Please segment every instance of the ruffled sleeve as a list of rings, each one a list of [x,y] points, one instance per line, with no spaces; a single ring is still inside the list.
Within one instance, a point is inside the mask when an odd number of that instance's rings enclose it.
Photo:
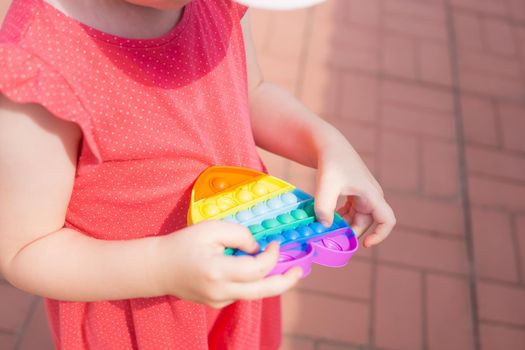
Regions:
[[[34,103],[42,105],[53,115],[64,120],[76,123],[80,127],[83,134],[83,147],[87,147],[99,163],[103,162],[95,138],[88,113],[67,81],[63,76],[37,57],[16,45],[15,44],[0,44],[0,92],[8,98],[19,103]]]
[[[240,3],[235,3],[235,7],[236,6],[239,18],[243,18],[246,13],[247,12],[249,8],[247,6],[239,4]]]

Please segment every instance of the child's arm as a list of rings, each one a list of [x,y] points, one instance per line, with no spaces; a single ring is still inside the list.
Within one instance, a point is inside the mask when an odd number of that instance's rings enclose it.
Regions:
[[[378,224],[373,234],[363,242],[366,247],[379,243],[390,233],[396,221],[392,210],[383,197],[383,191],[352,146],[338,130],[306,108],[288,92],[268,82],[264,81],[256,60],[256,55],[250,32],[249,12],[242,19],[246,51],[252,127],[256,144],[262,148],[307,166],[317,168],[317,188],[315,196],[315,209],[317,217],[327,225],[331,224],[337,200],[339,195],[348,195],[348,201],[343,209],[349,212],[353,218],[352,226],[361,235],[374,222]]]
[[[295,284],[299,277],[297,269],[285,275],[262,278],[274,267],[278,256],[275,244],[257,257],[226,257],[223,253],[224,246],[236,247],[252,253],[257,249],[257,244],[248,230],[240,225],[217,221],[209,221],[180,230],[176,234],[125,241],[107,241],[95,239],[71,229],[63,228],[66,211],[73,186],[81,131],[75,124],[56,118],[40,106],[16,104],[0,95],[0,271],[9,282],[27,292],[55,299],[74,301],[108,300],[171,295],[217,307],[226,305],[237,299],[251,299],[280,294]]]

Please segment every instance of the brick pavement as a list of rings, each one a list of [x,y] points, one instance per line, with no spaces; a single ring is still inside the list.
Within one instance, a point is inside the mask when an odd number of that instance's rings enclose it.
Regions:
[[[283,297],[284,350],[340,350],[344,349],[397,350],[525,350],[525,139],[522,135],[525,130],[525,2],[518,0],[331,0],[325,4],[311,9],[284,13],[253,11],[254,36],[266,78],[284,86],[318,114],[340,128],[354,145],[383,185],[400,222],[393,235],[378,248],[360,251],[346,267],[339,269],[315,268],[310,276]],[[0,349],[51,349],[41,300],[17,291],[3,283],[0,287]],[[315,171],[261,151],[271,172],[311,192],[315,189]]]

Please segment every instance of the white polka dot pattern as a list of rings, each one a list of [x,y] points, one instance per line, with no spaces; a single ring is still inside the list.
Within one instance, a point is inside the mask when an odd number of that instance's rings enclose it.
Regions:
[[[57,117],[77,123],[82,128],[83,136],[74,187],[67,213],[66,225],[94,238],[109,240],[125,240],[170,233],[185,226],[191,186],[201,172],[210,165],[232,165],[248,167],[267,172],[257,153],[250,126],[245,58],[240,19],[246,9],[227,0],[194,0],[185,7],[181,21],[168,33],[156,39],[128,39],[107,34],[73,20],[41,0],[14,0],[0,32],[0,92],[18,102],[34,102],[43,105]],[[219,311],[170,296],[105,302],[68,302],[46,299],[48,318],[58,349],[277,349],[280,341],[280,298],[237,302]]]

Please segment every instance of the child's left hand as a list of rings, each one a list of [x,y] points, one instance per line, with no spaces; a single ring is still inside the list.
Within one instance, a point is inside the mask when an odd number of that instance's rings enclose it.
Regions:
[[[347,195],[346,203],[336,211],[352,226],[358,237],[365,233],[372,224],[377,223],[372,234],[365,239],[363,243],[364,247],[368,247],[378,244],[388,236],[397,222],[392,209],[385,199],[383,191],[380,186],[350,143],[340,134],[335,137],[331,137],[323,146],[319,148],[317,170],[317,185],[315,199],[315,210],[318,221],[328,226],[332,224],[335,209],[339,195]]]

